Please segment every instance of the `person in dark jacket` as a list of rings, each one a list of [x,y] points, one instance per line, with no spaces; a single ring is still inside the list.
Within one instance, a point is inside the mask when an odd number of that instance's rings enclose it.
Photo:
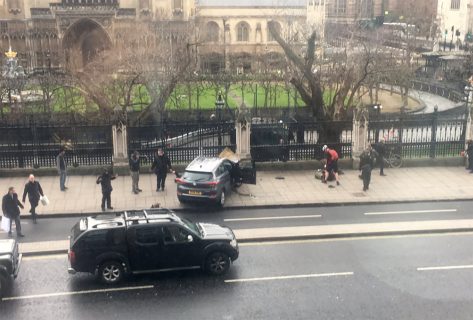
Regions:
[[[138,151],[134,151],[129,161],[130,173],[132,180],[132,193],[137,194],[142,191],[139,187],[139,183],[140,163],[140,155]]]
[[[465,151],[468,158],[468,165],[467,170],[470,170],[470,173],[473,173],[473,140],[468,140],[467,143],[467,148]]]
[[[26,199],[26,195],[28,195],[28,199],[30,203],[31,207],[30,211],[28,211],[32,214],[33,222],[35,225],[37,222],[37,215],[35,210],[38,205],[41,196],[44,196],[44,194],[41,186],[39,182],[35,180],[34,174],[30,174],[28,181],[25,185],[25,186],[22,199],[23,204],[24,204]]]
[[[19,200],[16,192],[15,191],[14,187],[10,187],[7,194],[3,196],[2,201],[2,210],[4,216],[10,219],[10,229],[7,236],[11,237],[12,235],[11,229],[13,219],[15,222],[16,229],[17,237],[25,237],[21,232],[20,212],[19,207],[23,209],[24,207]]]
[[[382,139],[380,139],[379,143],[373,145],[373,147],[377,154],[378,155],[377,162],[380,168],[380,175],[382,176],[386,176],[386,174],[384,174],[384,158],[386,154],[386,148],[385,141],[382,137]]]
[[[360,160],[359,169],[361,172],[361,177],[363,181],[363,191],[367,191],[369,188],[369,186],[371,178],[371,172],[374,166],[376,159],[376,153],[371,146],[368,146],[368,148],[364,150],[360,156]]]
[[[165,187],[165,182],[168,170],[174,173],[174,172],[172,168],[171,162],[169,158],[165,155],[163,150],[162,148],[158,148],[157,153],[154,159],[151,169],[156,174],[157,178],[157,190],[155,191],[160,191],[161,188],[163,192]]]
[[[67,162],[65,158],[65,149],[61,148],[59,153],[57,157],[56,158],[56,162],[58,173],[60,177],[60,189],[61,191],[65,191],[68,189],[65,185],[66,180],[67,176]]]
[[[116,177],[116,175],[110,173],[108,169],[104,169],[102,174],[97,178],[96,182],[97,184],[101,184],[102,194],[102,198],[101,207],[102,211],[105,211],[105,209],[109,209],[113,210],[113,207],[111,205],[111,193],[113,190],[111,183],[111,180],[114,180]]]

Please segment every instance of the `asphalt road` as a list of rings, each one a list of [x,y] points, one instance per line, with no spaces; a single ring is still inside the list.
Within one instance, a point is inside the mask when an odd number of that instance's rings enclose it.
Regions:
[[[433,220],[452,219],[466,219],[473,218],[473,201],[447,201],[443,202],[430,202],[399,204],[382,204],[338,206],[299,208],[261,209],[224,210],[196,209],[192,211],[177,212],[180,216],[188,218],[194,221],[209,222],[227,225],[234,229],[267,228],[290,226],[325,225],[358,223]],[[38,225],[33,225],[31,219],[22,219],[23,232],[27,235],[21,242],[47,241],[68,239],[70,228],[79,220],[78,216],[70,218],[55,218],[39,219]],[[7,238],[6,233],[0,230],[0,238]]]
[[[470,319],[473,312],[473,252],[471,248],[473,233],[387,237],[246,244],[241,247],[240,256],[226,276],[215,278],[196,271],[157,274],[130,278],[117,287],[108,287],[96,283],[91,275],[67,275],[67,260],[64,255],[25,258],[20,274],[10,295],[0,303],[0,314],[2,319],[221,319],[402,319],[456,320]]]

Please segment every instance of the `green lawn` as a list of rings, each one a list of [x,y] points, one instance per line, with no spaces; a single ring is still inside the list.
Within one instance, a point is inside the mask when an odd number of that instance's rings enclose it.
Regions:
[[[234,84],[230,86],[227,98],[227,103],[230,108],[235,108],[243,102],[250,108],[261,108],[265,107],[276,108],[283,108],[288,106],[305,106],[297,93],[292,87],[288,91],[283,83],[276,84],[274,83],[267,89],[260,84],[254,83],[244,83],[243,88],[241,84]],[[171,110],[179,110],[196,109],[209,110],[215,108],[215,102],[217,98],[217,92],[221,92],[224,99],[223,88],[219,88],[195,84],[191,86],[184,84],[178,84],[166,103],[166,109]],[[99,108],[92,100],[87,98],[79,89],[70,87],[56,87],[53,92],[50,109],[54,112],[77,112],[82,113],[88,111],[95,111]],[[135,111],[139,111],[146,107],[152,99],[145,85],[138,84],[133,87],[130,107]],[[105,93],[109,96],[109,100],[115,105],[125,105],[124,98],[118,87],[105,88]],[[28,109],[32,112],[41,112],[48,109],[43,106],[44,102],[40,101],[33,103],[28,103]],[[268,92],[266,97],[266,89]]]

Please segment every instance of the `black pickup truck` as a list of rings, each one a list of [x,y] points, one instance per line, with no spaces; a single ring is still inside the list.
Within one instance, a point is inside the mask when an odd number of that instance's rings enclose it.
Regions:
[[[69,256],[69,273],[83,272],[95,274],[103,283],[112,284],[120,282],[124,275],[201,268],[214,275],[220,275],[227,272],[232,261],[236,260],[239,254],[238,245],[233,231],[229,228],[213,224],[201,223],[195,223],[179,217],[167,209],[151,209],[149,210],[126,211],[115,216],[90,217],[81,219],[71,230]]]
[[[20,268],[22,256],[19,251],[18,243],[13,239],[6,239],[4,240],[0,240],[0,298],[4,296],[8,291],[11,285],[13,278],[14,280],[17,276]]]

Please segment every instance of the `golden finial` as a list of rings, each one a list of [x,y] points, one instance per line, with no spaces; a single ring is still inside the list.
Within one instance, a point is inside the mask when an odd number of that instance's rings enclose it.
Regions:
[[[15,58],[17,54],[18,53],[13,51],[12,52],[11,47],[9,47],[9,51],[7,52],[5,52],[6,57],[10,59]]]

